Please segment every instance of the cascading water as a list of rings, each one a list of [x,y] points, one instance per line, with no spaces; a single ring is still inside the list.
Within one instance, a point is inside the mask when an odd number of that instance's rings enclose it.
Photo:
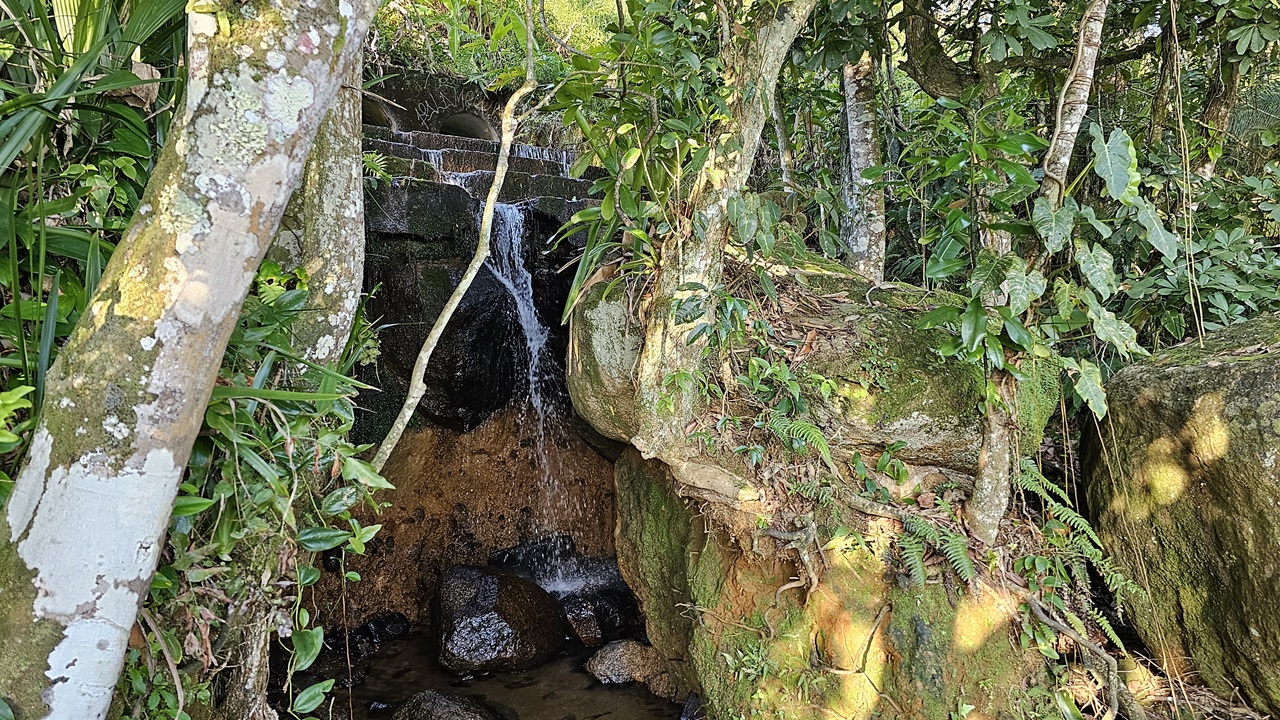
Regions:
[[[524,335],[528,362],[527,380],[530,403],[536,417],[539,455],[542,461],[544,475],[550,481],[551,473],[545,450],[547,422],[551,412],[550,397],[552,390],[550,374],[545,366],[547,362],[546,349],[549,333],[539,316],[534,301],[532,276],[525,266],[523,243],[526,234],[523,209],[515,205],[499,203],[495,206],[491,238],[491,253],[487,264],[494,276],[507,290],[514,301],[517,319]]]

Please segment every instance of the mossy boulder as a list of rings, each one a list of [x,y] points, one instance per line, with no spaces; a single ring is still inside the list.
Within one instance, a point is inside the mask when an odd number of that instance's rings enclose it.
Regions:
[[[638,428],[636,391],[633,379],[641,348],[643,332],[630,307],[623,283],[598,282],[585,288],[573,314],[570,349],[566,368],[568,389],[573,404],[578,413],[603,435],[614,440],[630,442]]]
[[[941,584],[903,589],[886,566],[868,550],[854,542],[827,548],[828,567],[813,593],[797,587],[778,592],[795,573],[795,566],[775,552],[744,551],[706,520],[722,509],[678,496],[670,473],[661,462],[643,460],[636,450],[628,450],[616,465],[619,520],[617,543],[623,575],[639,597],[647,618],[649,638],[669,663],[684,692],[698,691],[712,720],[746,717],[803,720],[836,717],[868,719],[946,718],[963,704],[976,706],[969,717],[1004,718],[1042,671],[1041,662],[1017,649],[1010,636],[1010,620],[1016,617],[1017,601],[988,589],[979,600],[964,593],[951,597]]]
[[[941,357],[940,350],[949,338],[944,330],[918,328],[920,314],[936,306],[939,297],[905,285],[886,290],[840,272],[816,270],[780,276],[775,281],[786,323],[799,352],[793,370],[813,385],[812,375],[826,377],[834,388],[827,397],[811,391],[808,417],[832,443],[832,450],[839,456],[876,454],[895,441],[906,443],[896,456],[912,466],[912,484],[933,484],[925,477],[967,483],[975,471],[982,439],[985,380],[978,365]],[[576,411],[602,434],[627,443],[635,439],[639,409],[635,376],[644,335],[622,283],[599,282],[586,288],[574,311],[568,366],[568,386]],[[749,473],[738,458],[713,458],[704,454],[698,462],[709,471],[700,474],[682,466],[675,471],[685,484],[701,486],[705,497],[751,498]],[[722,369],[706,368],[707,375],[722,376]],[[744,390],[726,387],[730,395]],[[790,298],[799,300],[787,311]],[[699,485],[697,477],[712,477]]]
[[[1226,697],[1238,693],[1259,711],[1280,716],[1280,315],[1268,315],[1209,335],[1202,346],[1193,342],[1167,350],[1117,373],[1107,384],[1109,412],[1097,435],[1086,433],[1085,468],[1091,517],[1108,551],[1150,596],[1131,600],[1132,619],[1142,637],[1167,668],[1187,677],[1196,677]]]

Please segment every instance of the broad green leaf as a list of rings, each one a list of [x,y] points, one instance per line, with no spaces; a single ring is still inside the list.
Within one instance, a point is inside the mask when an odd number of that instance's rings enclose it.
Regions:
[[[1090,126],[1094,156],[1094,172],[1105,181],[1109,196],[1128,206],[1138,197],[1138,185],[1140,178],[1137,169],[1136,153],[1131,140],[1125,131],[1119,128],[1113,130],[1109,137],[1104,140],[1100,126],[1095,123]]]
[[[1088,306],[1087,314],[1093,325],[1094,332],[1100,340],[1110,343],[1115,347],[1127,358],[1131,353],[1146,354],[1137,341],[1136,331],[1126,322],[1121,320],[1095,300],[1092,296],[1086,298]]]
[[[1046,244],[1046,250],[1050,253],[1055,253],[1065,248],[1073,230],[1075,212],[1073,208],[1065,207],[1054,210],[1044,196],[1036,198],[1032,215],[1033,225]]]
[[[322,502],[321,511],[325,516],[335,516],[347,510],[361,500],[362,492],[358,487],[348,486],[335,490],[327,495]]]
[[[0,720],[15,720],[15,716],[12,710],[6,701],[0,698]]]
[[[311,685],[296,696],[291,708],[294,713],[304,714],[310,712],[318,707],[324,702],[325,696],[333,687],[335,680],[331,679]]]
[[[976,297],[970,301],[961,318],[961,340],[964,347],[970,356],[977,354],[981,349],[986,335],[988,317],[980,299]]]
[[[320,569],[309,566],[301,566],[297,568],[298,574],[298,584],[302,587],[307,587],[315,584],[320,578]]]
[[[1008,290],[1009,306],[1012,313],[1016,316],[1026,312],[1034,301],[1043,295],[1047,287],[1046,280],[1039,270],[1026,271],[1026,264],[1024,260],[1018,259],[1005,275],[1005,286]]]
[[[1078,210],[1078,216],[1088,222],[1099,234],[1104,239],[1109,238],[1112,234],[1111,228],[1098,219],[1093,208],[1086,206]]]
[[[319,552],[335,548],[347,541],[352,536],[350,532],[341,529],[318,527],[308,527],[298,532],[298,541],[300,546],[311,552]]]
[[[294,651],[294,672],[300,672],[311,666],[316,659],[323,646],[324,631],[321,625],[307,630],[295,630],[292,635],[292,639]]]
[[[365,461],[350,457],[342,459],[342,477],[349,481],[354,480],[368,487],[378,489],[395,489],[393,485],[384,478],[374,469],[373,465]]]
[[[1106,394],[1102,384],[1101,372],[1097,366],[1088,360],[1080,359],[1064,358],[1063,363],[1065,368],[1073,374],[1074,389],[1079,397],[1085,401],[1098,419],[1103,418],[1107,412]]]
[[[196,514],[212,506],[216,502],[212,499],[194,496],[181,496],[176,499],[173,512],[173,516],[187,516]]]
[[[1115,292],[1118,283],[1113,264],[1113,258],[1106,249],[1095,243],[1091,248],[1082,241],[1076,241],[1075,250],[1077,263],[1083,275],[1090,285],[1102,295],[1104,299],[1111,296]]]
[[[1166,258],[1175,259],[1178,253],[1179,237],[1165,228],[1162,223],[1154,204],[1144,198],[1139,198],[1134,204],[1137,210],[1137,215],[1139,222],[1145,230],[1145,239]]]

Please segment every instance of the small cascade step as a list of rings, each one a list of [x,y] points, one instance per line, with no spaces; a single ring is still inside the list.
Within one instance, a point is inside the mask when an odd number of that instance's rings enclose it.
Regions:
[[[379,153],[389,158],[395,158],[422,161],[439,171],[453,173],[468,173],[478,171],[492,171],[496,164],[496,155],[492,153],[452,148],[426,149],[411,145],[378,139],[365,139],[364,150]],[[567,175],[568,168],[562,163],[550,160],[511,156],[508,165],[509,172],[533,175]]]

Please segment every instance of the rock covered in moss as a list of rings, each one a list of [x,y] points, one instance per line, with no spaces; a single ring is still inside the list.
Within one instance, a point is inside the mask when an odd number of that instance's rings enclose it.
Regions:
[[[784,712],[804,708],[796,717],[877,717],[886,719],[947,718],[961,700],[976,707],[974,716],[1005,717],[1021,689],[1037,681],[1044,668],[1036,652],[1024,653],[1011,638],[1011,624],[1018,616],[1018,600],[994,588],[952,599],[940,584],[903,589],[880,559],[861,546],[827,552],[828,567],[817,589],[805,601],[802,589],[776,592],[793,577],[794,565],[769,553],[743,552],[706,522],[710,505],[677,497],[671,473],[659,461],[645,461],[632,449],[617,462],[619,567],[642,603],[650,639],[684,696],[692,690],[706,703],[708,717],[781,717]],[[815,669],[815,661],[838,672]]]
[[[622,285],[600,282],[585,288],[573,314],[570,351],[566,370],[570,397],[577,412],[599,432],[608,438],[629,443],[638,428],[636,397],[633,377],[639,357],[643,336],[642,330],[632,312]]]
[[[1268,315],[1209,335],[1202,349],[1197,342],[1175,347],[1120,371],[1107,384],[1109,412],[1098,434],[1086,433],[1085,466],[1091,516],[1106,546],[1129,575],[1149,591],[1149,598],[1130,599],[1133,623],[1166,668],[1188,671],[1226,697],[1238,691],[1256,710],[1280,715],[1280,315]]]
[[[440,598],[441,664],[452,671],[464,674],[482,672],[527,670],[542,664],[563,647],[565,628],[562,612],[555,598],[535,584],[509,572],[494,568],[475,566],[454,566],[447,570],[441,583]]]

